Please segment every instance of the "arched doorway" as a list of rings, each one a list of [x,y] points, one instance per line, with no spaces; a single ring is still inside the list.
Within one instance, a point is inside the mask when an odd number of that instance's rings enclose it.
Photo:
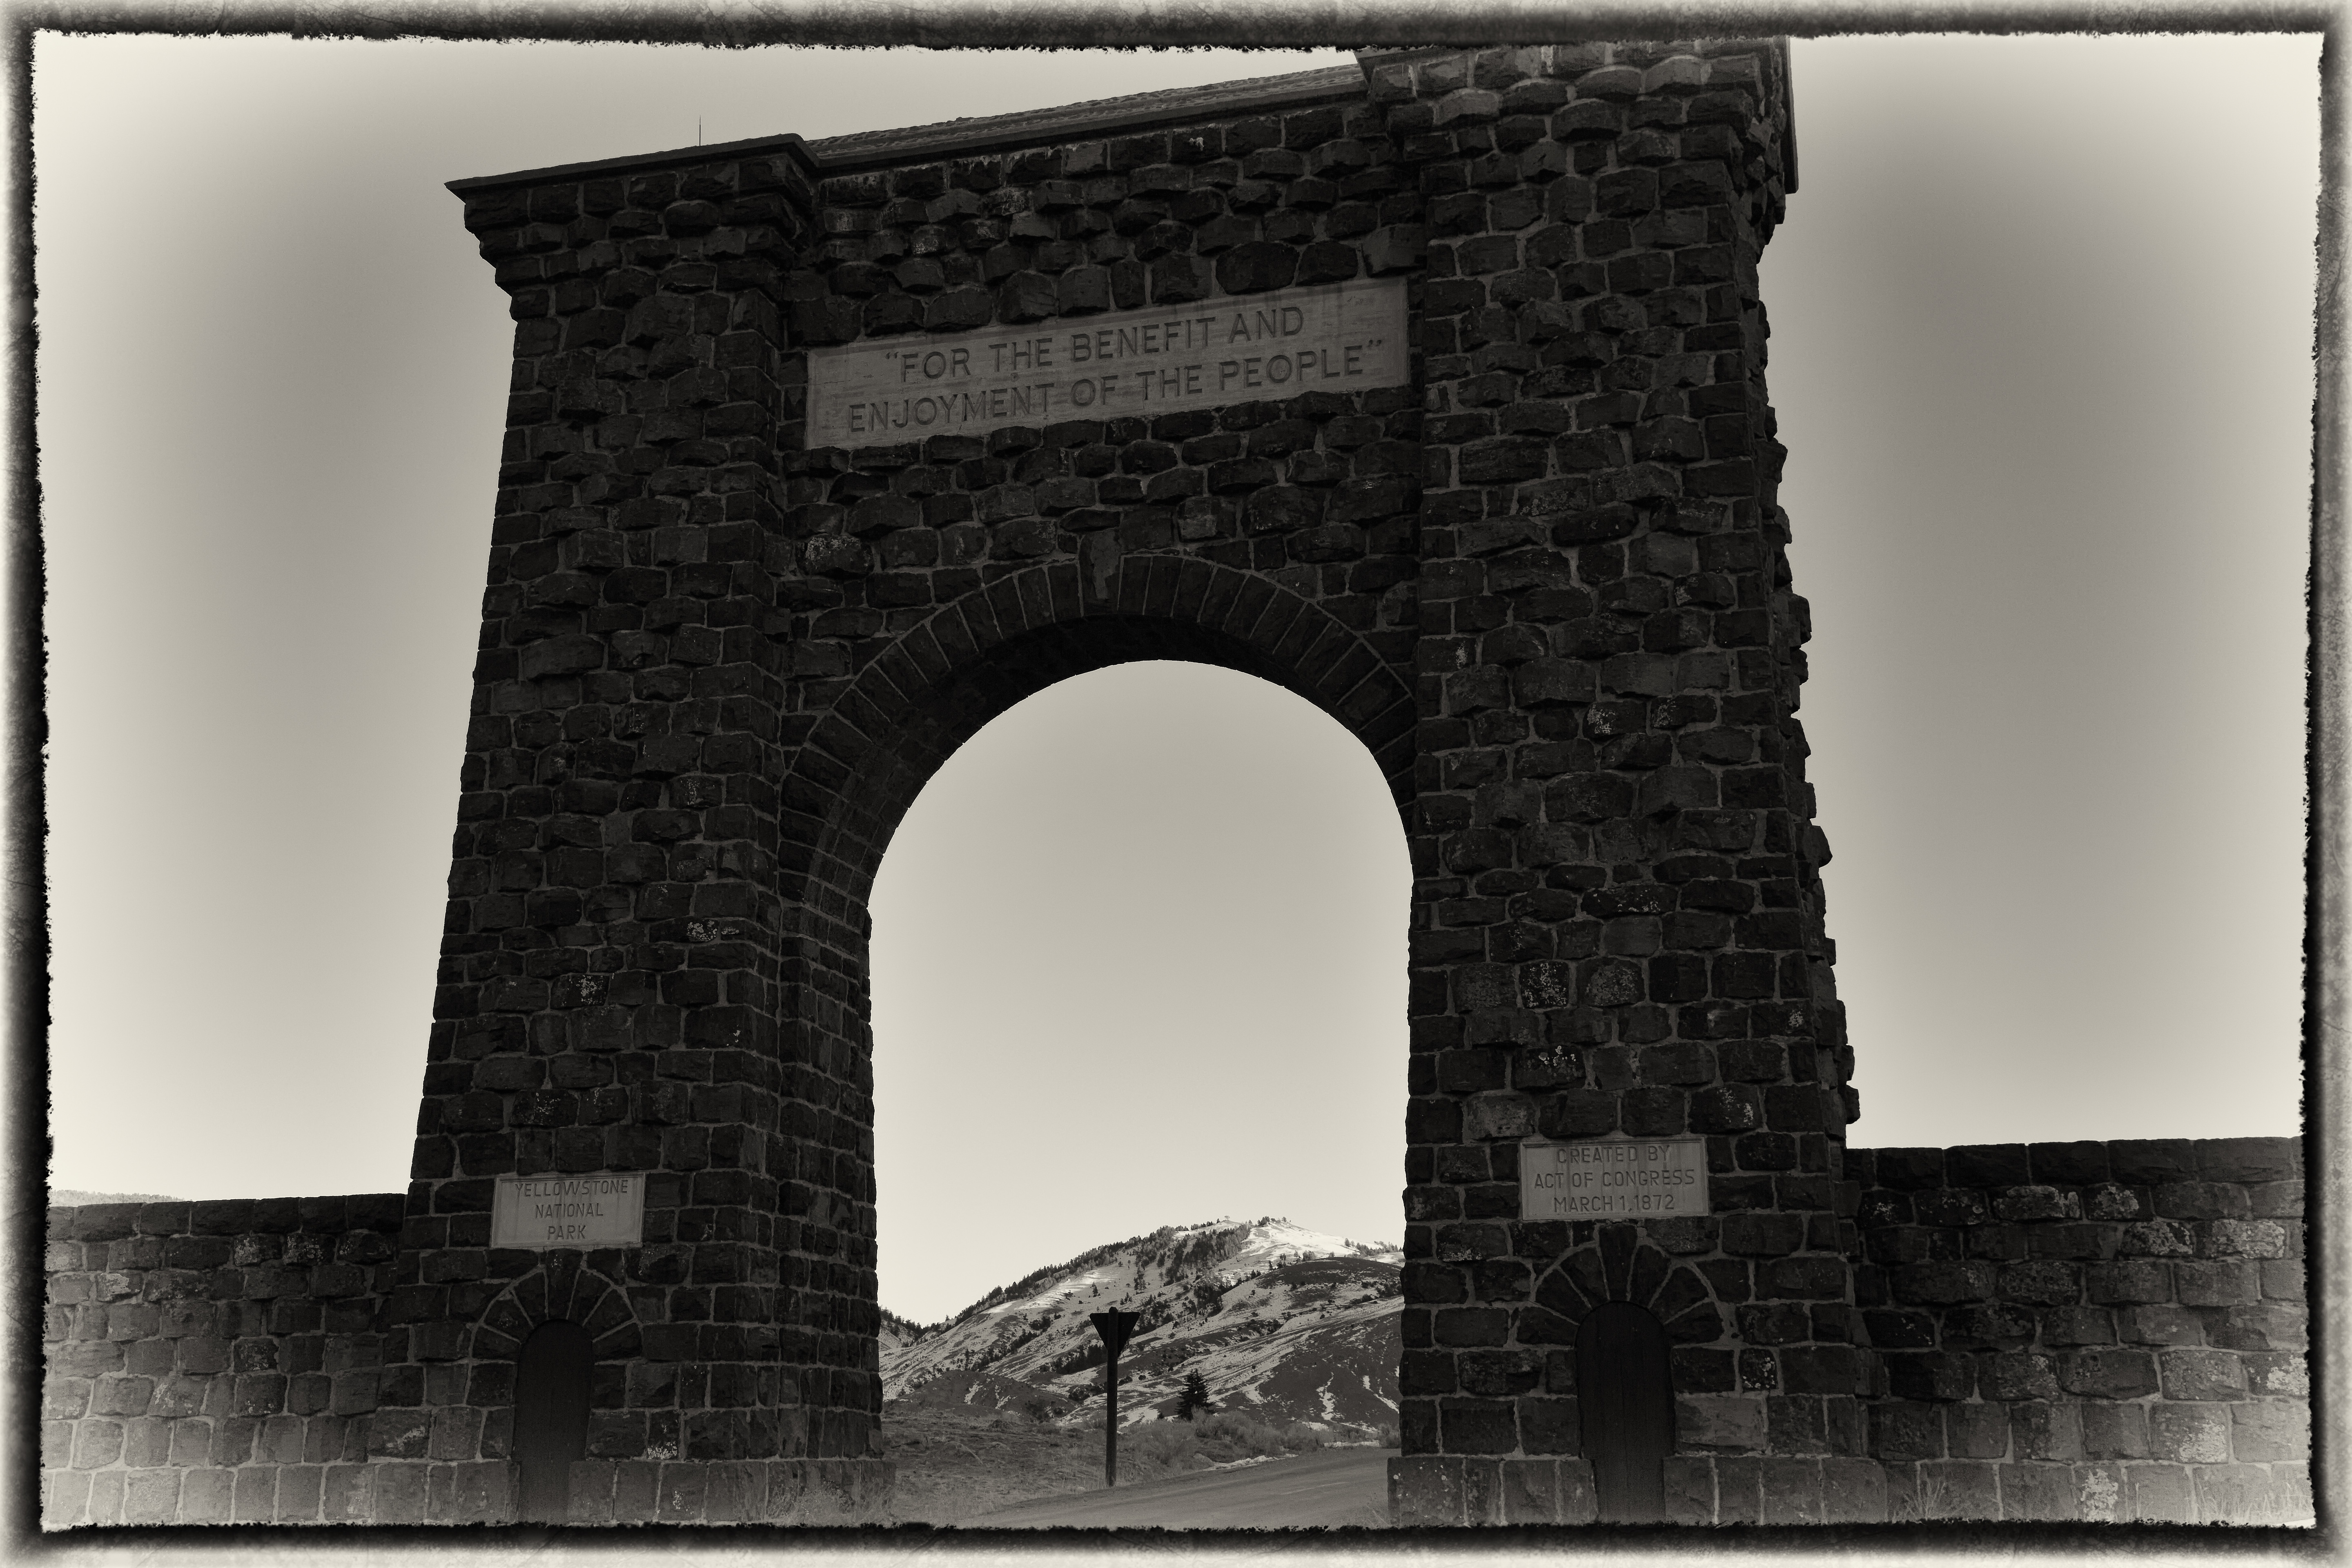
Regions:
[[[585,1457],[594,1352],[592,1336],[583,1325],[558,1320],[541,1323],[526,1338],[518,1355],[513,1452],[520,1469],[517,1515],[523,1522],[567,1523],[570,1464]]]
[[[1605,1522],[1664,1522],[1664,1462],[1674,1447],[1674,1405],[1665,1332],[1657,1317],[1645,1308],[1621,1300],[1599,1303],[1580,1325],[1576,1342],[1576,1371],[1583,1453],[1592,1468],[1600,1517]]]

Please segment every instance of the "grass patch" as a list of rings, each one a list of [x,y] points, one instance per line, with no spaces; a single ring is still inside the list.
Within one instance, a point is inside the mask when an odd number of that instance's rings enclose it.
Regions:
[[[1092,1426],[1060,1426],[1021,1413],[976,1412],[964,1407],[923,1406],[893,1402],[883,1413],[884,1456],[896,1463],[898,1473],[889,1521],[956,1525],[1018,1502],[1100,1489],[1104,1483],[1104,1440],[1098,1419]],[[1123,1484],[1156,1479],[1192,1465],[1165,1458],[1165,1450],[1136,1441],[1136,1433],[1149,1427],[1121,1431],[1118,1472]]]
[[[1018,1502],[1098,1490],[1103,1487],[1104,1440],[1098,1415],[1091,1426],[1058,1426],[1019,1413],[1000,1414],[894,1402],[883,1413],[884,1456],[898,1466],[889,1521],[957,1525]],[[1118,1474],[1121,1485],[1138,1484],[1244,1459],[1275,1458],[1321,1448],[1323,1436],[1304,1424],[1276,1425],[1244,1411],[1213,1413],[1191,1422],[1160,1421],[1121,1429],[1118,1443]]]

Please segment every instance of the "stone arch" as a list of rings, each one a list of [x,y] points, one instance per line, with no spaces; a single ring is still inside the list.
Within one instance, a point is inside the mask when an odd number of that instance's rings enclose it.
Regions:
[[[588,1267],[576,1254],[551,1252],[533,1268],[517,1278],[488,1303],[471,1328],[470,1343],[460,1352],[476,1361],[513,1361],[529,1333],[548,1321],[575,1321],[589,1331],[599,1363],[635,1354],[641,1344],[641,1326],[625,1286],[601,1270]]]
[[[1260,677],[1300,695],[1343,724],[1369,750],[1402,816],[1413,799],[1414,694],[1402,647],[1384,657],[1377,639],[1341,620],[1349,605],[1376,615],[1377,600],[1349,594],[1320,605],[1291,586],[1293,572],[1247,572],[1196,557],[1083,548],[1077,557],[1011,571],[930,611],[871,658],[824,701],[779,784],[776,907],[783,922],[777,1008],[782,1054],[793,1086],[785,1136],[769,1149],[789,1331],[827,1350],[852,1376],[803,1375],[803,1405],[862,1383],[879,1410],[871,1047],[867,900],[885,849],[915,796],[948,757],[1000,713],[1059,680],[1128,661],[1171,659],[1211,664]],[[727,937],[728,921],[705,928]]]
[[[1645,1308],[1660,1319],[1670,1344],[1714,1343],[1726,1336],[1721,1310],[1705,1279],[1688,1264],[1676,1263],[1664,1251],[1643,1241],[1636,1225],[1601,1223],[1591,1239],[1561,1255],[1539,1278],[1535,1295],[1539,1307],[1553,1317],[1549,1329],[1561,1343],[1571,1343],[1585,1317],[1602,1302],[1621,1302]]]
[[[997,712],[1056,679],[1128,659],[1169,657],[1236,668],[1304,694],[1360,737],[1409,813],[1412,1061],[1404,1114],[1405,1300],[1416,1312],[1475,1300],[1475,1345],[1438,1335],[1400,1409],[1399,1521],[1464,1521],[1475,1497],[1502,1497],[1501,1454],[1559,1452],[1562,1389],[1487,1356],[1566,1343],[1595,1301],[1653,1301],[1685,1369],[1775,1377],[1790,1354],[1812,1358],[1787,1423],[1716,1448],[1858,1452],[1864,1373],[1851,1360],[1853,1276],[1832,1222],[1852,1062],[1831,976],[1798,699],[1806,620],[1790,583],[1754,267],[1793,181],[1784,52],[1738,38],[1364,57],[1363,69],[814,143],[792,137],[460,182],[467,223],[513,300],[514,369],[402,1260],[372,1458],[461,1455],[530,1315],[520,1294],[476,1332],[516,1258],[488,1247],[488,1181],[510,1172],[645,1172],[645,1244],[592,1256],[628,1285],[647,1322],[600,1453],[679,1465],[685,1517],[756,1517],[734,1464],[855,1499],[883,1491],[866,898],[900,815],[942,760]],[[811,343],[945,342],[945,333],[1321,284],[1362,274],[1391,280],[1402,368],[1282,398],[1026,427],[988,417],[881,446],[834,447]],[[1591,1224],[1505,1224],[1510,1142],[1538,1127],[1569,1137],[1716,1135],[1726,1219],[1643,1218],[1604,1245]],[[1150,259],[1069,248],[1108,206],[1164,192],[1169,167],[1196,186]],[[1279,190],[1256,237],[1231,244],[1230,169],[1261,153],[1328,174]],[[1738,1351],[1714,1299],[1769,1251],[1773,1344]],[[1537,106],[1527,147],[1480,153],[1468,79]],[[1660,175],[1610,138],[1649,119],[1685,127],[1687,162]],[[1611,921],[1659,920],[1647,964],[1601,951]],[[940,258],[892,272],[917,210],[939,218]],[[677,1511],[614,1481],[614,1518]],[[620,263],[641,240],[681,263],[658,278]],[[1676,285],[1584,297],[1601,256],[1612,279]]]
[[[1013,705],[1064,679],[1125,662],[1161,658],[1212,664],[1264,678],[1312,701],[1366,744],[1402,813],[1412,798],[1413,698],[1408,677],[1330,611],[1271,578],[1193,557],[1151,555],[1121,557],[1104,570],[1067,561],[1011,573],[939,608],[865,666],[813,726],[782,783],[781,868],[786,900],[801,903],[819,927],[846,919],[862,940],[864,898],[897,825],[925,783],[958,747]]]
[[[579,1323],[592,1335],[593,1360],[591,1377],[591,1431],[594,1431],[597,1412],[625,1404],[630,1366],[642,1349],[641,1324],[625,1285],[598,1268],[588,1268],[577,1253],[544,1253],[538,1266],[511,1281],[482,1309],[458,1348],[458,1360],[472,1362],[469,1383],[483,1420],[485,1448],[511,1454],[520,1354],[524,1342],[541,1324],[561,1320]]]

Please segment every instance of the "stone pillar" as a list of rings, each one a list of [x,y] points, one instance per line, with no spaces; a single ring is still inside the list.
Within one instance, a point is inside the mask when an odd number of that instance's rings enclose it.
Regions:
[[[515,354],[429,1057],[371,1458],[388,1468],[508,1457],[515,1348],[538,1321],[568,1316],[599,1336],[589,1456],[572,1477],[576,1520],[714,1521],[786,1516],[812,1488],[853,1509],[887,1489],[873,1427],[878,1409],[868,1066],[861,1059],[805,1060],[784,1028],[793,917],[781,901],[776,857],[783,668],[773,581],[780,534],[781,278],[814,242],[810,166],[795,138],[456,184],[468,225],[512,303]],[[645,1172],[644,1244],[582,1252],[493,1249],[487,1244],[496,1176]]]
[[[1370,57],[1370,92],[1420,192],[1428,252],[1418,301],[1424,403],[1405,1293],[1397,1523],[1483,1523],[1591,1519],[1591,1476],[1580,1457],[1573,1349],[1578,1322],[1601,1300],[1633,1300],[1664,1320],[1677,1400],[1677,1457],[1666,1461],[1670,1511],[1683,1521],[1823,1518],[1863,1448],[1841,1143],[1854,1106],[1816,872],[1827,851],[1812,820],[1797,710],[1806,608],[1790,591],[1756,262],[1782,210],[1789,159],[1786,57],[1775,43],[1614,43]],[[1706,1134],[1714,1215],[1626,1223],[1519,1222],[1520,1140]]]

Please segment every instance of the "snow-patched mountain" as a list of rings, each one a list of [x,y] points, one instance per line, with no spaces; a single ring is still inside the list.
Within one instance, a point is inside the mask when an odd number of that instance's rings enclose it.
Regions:
[[[1116,1308],[1137,1313],[1139,1321],[1121,1361],[1121,1425],[1172,1415],[1187,1373],[1201,1373],[1217,1406],[1332,1427],[1377,1428],[1395,1422],[1402,1252],[1394,1245],[1355,1243],[1269,1217],[1171,1227],[1093,1251],[993,1291],[944,1323],[923,1328],[885,1312],[880,1352],[886,1399],[994,1408],[1068,1406],[1078,1419],[1092,1406],[1105,1356],[1089,1314]]]
[[[903,1351],[926,1332],[925,1329],[885,1310],[881,1314],[881,1325],[877,1338],[881,1355],[886,1363],[895,1352]]]

